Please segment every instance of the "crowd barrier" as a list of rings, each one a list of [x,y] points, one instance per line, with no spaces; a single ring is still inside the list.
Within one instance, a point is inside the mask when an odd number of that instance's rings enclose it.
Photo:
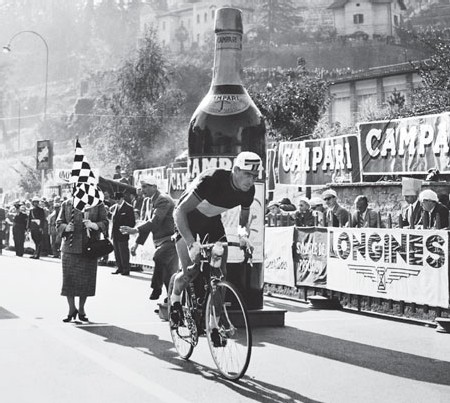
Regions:
[[[266,227],[265,283],[290,287],[294,289],[300,287],[310,287],[344,293],[351,295],[358,295],[449,309],[449,233],[445,230],[430,230],[366,228],[300,227]],[[287,241],[279,242],[280,238]]]

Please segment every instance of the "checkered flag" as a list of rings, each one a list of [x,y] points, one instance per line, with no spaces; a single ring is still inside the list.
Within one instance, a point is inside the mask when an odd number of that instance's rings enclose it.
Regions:
[[[102,191],[95,185],[84,183],[76,187],[75,187],[73,195],[73,204],[74,208],[80,211],[85,211],[85,209],[91,208],[103,202],[104,200],[104,195]]]
[[[86,158],[78,140],[77,139],[74,160],[70,181],[73,185],[73,190],[72,194],[73,198],[73,204],[74,208],[80,211],[84,211],[97,205],[104,201],[104,195],[101,189],[98,188],[96,179]]]
[[[82,183],[89,183],[95,185],[98,183],[85,156],[80,144],[78,140],[76,140],[76,146],[74,160],[72,169],[71,173],[70,182],[77,186]]]

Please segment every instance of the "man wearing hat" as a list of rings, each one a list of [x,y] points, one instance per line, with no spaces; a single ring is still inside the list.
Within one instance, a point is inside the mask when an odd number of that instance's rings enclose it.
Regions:
[[[121,226],[121,232],[129,234],[139,234],[135,244],[130,251],[134,254],[139,245],[143,245],[152,231],[155,250],[153,258],[155,265],[151,284],[152,292],[150,296],[150,300],[156,300],[161,296],[163,285],[168,292],[169,283],[171,276],[178,271],[178,258],[174,242],[172,238],[175,230],[173,215],[175,205],[171,197],[162,193],[158,190],[156,178],[152,176],[148,176],[140,179],[143,196],[145,196],[142,209],[142,216],[144,223],[135,228],[128,226]]]
[[[207,170],[201,173],[182,195],[175,211],[174,216],[177,229],[177,251],[183,271],[177,274],[170,299],[172,303],[170,317],[174,325],[179,325],[183,316],[182,308],[180,303],[182,292],[198,273],[198,267],[193,265],[198,262],[200,254],[200,242],[207,236],[209,242],[226,241],[225,230],[221,218],[221,213],[240,205],[239,229],[238,233],[250,233],[248,228],[249,223],[250,207],[254,200],[255,190],[254,184],[262,167],[262,160],[256,153],[245,151],[237,155],[231,171],[219,168]],[[223,254],[221,270],[226,278],[227,247]],[[219,343],[218,329],[213,329],[212,335],[214,344]],[[242,237],[244,243],[246,237]]]
[[[325,211],[324,202],[322,198],[316,196],[311,198],[309,204],[310,204],[310,208],[314,219],[314,225],[317,226],[321,226],[321,227],[325,226]]]
[[[327,207],[326,218],[328,226],[337,227],[344,227],[347,223],[349,219],[349,211],[339,205],[337,201],[337,193],[332,189],[327,189],[322,194],[322,198],[325,202]]]
[[[402,223],[402,227],[414,229],[421,222],[423,210],[420,201],[418,200],[418,196],[421,190],[421,185],[422,181],[418,179],[404,177],[402,180],[402,194],[405,200],[408,204],[407,207],[402,210],[400,219]]]
[[[27,226],[30,232],[32,240],[35,244],[35,249],[34,254],[29,258],[35,259],[39,259],[40,257],[42,241],[43,239],[44,227],[46,223],[45,211],[39,205],[41,199],[37,196],[32,197],[32,207],[29,214]]]
[[[134,227],[135,223],[135,217],[133,208],[129,203],[125,201],[124,194],[121,192],[115,192],[113,198],[118,202],[111,207],[112,235],[117,270],[111,274],[120,274],[125,276],[129,275],[130,269],[130,264],[129,235],[119,230],[123,226],[127,226]]]
[[[424,211],[422,215],[422,228],[427,229],[442,229],[447,228],[449,223],[448,218],[449,212],[448,208],[441,203],[440,203],[437,195],[433,190],[427,189],[422,191],[419,195],[419,200],[421,204]]]

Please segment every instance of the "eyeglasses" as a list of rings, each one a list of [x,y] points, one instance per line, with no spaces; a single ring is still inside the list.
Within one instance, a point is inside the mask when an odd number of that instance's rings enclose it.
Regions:
[[[331,199],[333,197],[328,197],[324,198],[325,201],[327,201]]]

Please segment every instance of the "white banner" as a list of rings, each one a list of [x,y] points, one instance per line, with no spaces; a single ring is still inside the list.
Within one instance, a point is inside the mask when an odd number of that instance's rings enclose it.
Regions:
[[[293,265],[292,249],[294,230],[294,226],[288,227],[266,227],[265,232],[265,250],[264,273],[264,281],[267,283],[279,285],[283,285],[295,288],[294,263]]]
[[[362,295],[448,308],[449,304],[449,287],[448,232],[444,230],[377,229],[361,229],[329,228],[329,247],[327,282],[327,288],[345,293]]]

